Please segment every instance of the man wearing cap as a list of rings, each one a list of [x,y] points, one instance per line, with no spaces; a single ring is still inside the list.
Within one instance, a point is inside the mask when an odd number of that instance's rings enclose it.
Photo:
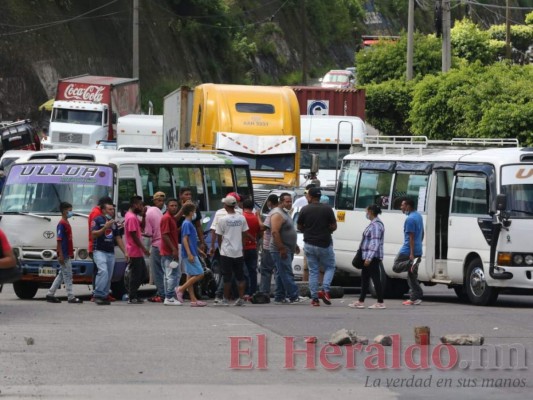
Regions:
[[[224,299],[216,305],[229,305],[228,300],[231,294],[231,285],[232,275],[234,275],[237,282],[238,292],[239,298],[235,301],[234,306],[244,306],[244,294],[246,282],[244,272],[243,245],[247,235],[248,227],[245,217],[241,214],[236,214],[237,199],[229,195],[222,200],[227,215],[219,220],[216,227],[216,231],[220,255],[220,262],[224,285]]]
[[[335,259],[331,234],[337,229],[336,219],[332,208],[326,204],[320,203],[320,199],[322,195],[321,190],[315,187],[310,189],[308,193],[311,202],[301,210],[298,220],[298,229],[304,233],[304,252],[307,259],[310,274],[309,283],[312,301],[312,306],[319,306],[319,297],[323,300],[325,304],[331,305],[331,299],[329,294],[331,282],[335,272]],[[324,269],[323,290],[319,292],[319,269],[321,265]]]
[[[161,220],[163,216],[162,210],[165,203],[166,196],[164,192],[158,191],[153,196],[153,205],[147,209],[144,215],[145,222],[143,235],[151,239],[150,265],[154,283],[156,287],[156,295],[147,301],[161,303],[165,300],[164,279],[164,269],[162,265],[160,251],[162,241],[160,227]]]

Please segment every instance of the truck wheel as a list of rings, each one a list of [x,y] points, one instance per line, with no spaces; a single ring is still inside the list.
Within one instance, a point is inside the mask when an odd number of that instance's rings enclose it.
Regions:
[[[20,281],[13,283],[13,286],[15,294],[21,299],[33,299],[36,294],[38,290],[38,286],[36,283],[32,282],[25,282]]]
[[[469,263],[467,270],[465,290],[466,288],[466,293],[471,303],[475,305],[485,306],[494,304],[498,296],[498,289],[488,286],[483,269],[482,263],[480,259],[476,258]]]
[[[453,288],[460,302],[468,302],[469,300],[468,293],[467,295],[466,289],[464,285],[460,285],[458,286],[454,286]]]

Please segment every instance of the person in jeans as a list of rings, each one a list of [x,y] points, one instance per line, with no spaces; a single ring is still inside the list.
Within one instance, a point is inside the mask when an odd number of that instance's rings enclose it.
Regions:
[[[164,288],[165,292],[164,306],[179,306],[183,304],[175,296],[175,289],[182,274],[181,265],[179,261],[178,228],[175,218],[178,213],[178,200],[172,198],[167,200],[167,209],[160,222],[160,230],[162,238],[161,254],[163,266],[165,270]],[[194,204],[189,204],[194,207]]]
[[[304,252],[307,259],[309,271],[309,283],[312,301],[312,306],[320,306],[319,297],[327,305],[331,305],[330,286],[336,269],[332,238],[332,234],[337,228],[336,218],[332,209],[328,204],[319,203],[322,195],[321,190],[315,187],[309,189],[308,194],[310,200],[309,204],[303,207],[298,218],[298,229],[304,233]],[[321,265],[324,269],[324,274],[322,286],[323,290],[319,292],[319,278]]]
[[[272,259],[270,252],[271,235],[270,226],[270,221],[272,210],[278,207],[279,202],[277,194],[270,194],[266,201],[267,206],[270,210],[263,223],[259,214],[258,217],[260,228],[263,232],[261,263],[260,271],[261,275],[260,288],[260,292],[265,293],[270,295],[271,289],[272,274],[275,270],[275,264]],[[283,294],[282,301],[285,297]],[[284,288],[280,287],[280,291]]]
[[[372,279],[376,292],[377,298],[377,302],[367,308],[374,309],[386,309],[383,300],[383,290],[380,277],[381,272],[380,267],[384,252],[383,248],[384,242],[384,226],[378,216],[381,214],[381,208],[376,205],[371,205],[366,208],[366,218],[371,221],[364,231],[361,246],[362,255],[364,262],[364,266],[361,272],[361,290],[359,300],[350,304],[349,307],[361,309],[365,307],[364,303],[369,286],[370,278]]]
[[[407,215],[404,225],[404,242],[397,255],[394,261],[393,267],[393,271],[397,273],[404,272],[408,272],[408,284],[410,288],[410,298],[402,303],[404,305],[419,305],[422,301],[423,292],[418,280],[418,267],[421,261],[422,251],[422,243],[424,236],[423,220],[420,214],[414,209],[414,201],[410,198],[406,198],[402,200],[401,207],[402,212]]]
[[[162,265],[160,252],[161,244],[161,240],[160,223],[163,216],[162,210],[165,203],[166,194],[162,192],[156,192],[153,196],[153,206],[148,208],[145,214],[144,236],[151,239],[150,263],[154,284],[156,287],[156,295],[147,300],[153,302],[160,303],[164,301],[165,297],[164,281],[165,277],[165,270]]]
[[[68,220],[73,216],[71,203],[61,201],[60,206],[61,218],[57,226],[57,258],[60,265],[60,270],[55,279],[46,296],[46,301],[53,303],[58,303],[62,302],[54,295],[56,291],[64,280],[67,293],[68,303],[75,304],[82,304],[82,300],[74,296],[73,291],[72,266],[72,259],[74,255],[72,235],[72,229]]]
[[[191,302],[191,307],[203,307],[208,304],[197,299],[194,290],[194,284],[202,280],[204,275],[204,271],[199,259],[199,254],[206,255],[198,247],[198,241],[197,232],[192,222],[193,218],[196,213],[196,206],[193,204],[185,204],[184,209],[185,220],[181,226],[181,256],[184,261],[185,269],[187,275],[187,279],[184,285],[176,287],[176,297],[180,303],[184,304],[183,294],[188,291]]]
[[[300,250],[297,244],[297,234],[292,219],[288,214],[292,206],[292,196],[288,193],[282,193],[279,197],[279,204],[271,213],[270,227],[271,231],[270,253],[277,269],[276,282],[275,303],[279,304],[284,302],[286,296],[288,296],[288,304],[297,304],[309,299],[299,296],[299,291],[294,279],[294,275],[292,269],[292,261],[295,253],[298,254]]]
[[[130,275],[127,286],[129,299],[127,304],[140,304],[144,301],[138,297],[138,290],[146,274],[146,264],[143,256],[150,256],[150,251],[142,244],[142,231],[139,216],[144,212],[144,207],[142,197],[138,196],[132,196],[130,203],[130,207],[125,217],[124,224],[124,231],[126,240],[127,252],[129,256],[129,262],[128,266]]]
[[[125,257],[128,263],[128,255],[114,219],[115,215],[115,207],[111,204],[107,202],[103,202],[101,206],[101,214],[94,219],[92,224],[93,250],[93,259],[97,267],[97,272],[93,294],[94,301],[98,305],[109,305],[110,301],[108,298],[115,261],[115,245],[118,245]]]
[[[257,239],[259,234],[260,228],[257,215],[254,211],[254,204],[252,199],[247,199],[243,201],[243,215],[247,222],[249,228],[247,237],[244,244],[244,261],[247,272],[247,282],[246,295],[250,297],[257,291],[257,266],[258,262]]]
[[[229,305],[228,301],[231,295],[231,288],[232,276],[233,274],[237,282],[238,294],[239,298],[235,301],[234,306],[244,306],[244,294],[246,282],[244,273],[243,244],[247,235],[248,227],[246,220],[242,214],[238,214],[234,211],[237,204],[237,198],[228,195],[222,201],[227,214],[218,221],[216,231],[220,256],[220,262],[224,285],[224,299],[216,305],[226,306]]]

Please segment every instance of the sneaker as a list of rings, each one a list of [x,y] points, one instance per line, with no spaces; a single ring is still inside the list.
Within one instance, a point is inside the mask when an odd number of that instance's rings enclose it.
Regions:
[[[139,298],[132,298],[134,299],[129,299],[127,303],[128,304],[143,304],[144,302],[145,301]]]
[[[285,304],[301,304],[309,300],[309,297],[298,296],[296,299],[291,300],[290,299],[288,303]]]
[[[221,299],[218,303],[215,303],[215,306],[225,306],[223,307],[229,306],[229,302],[225,299]]]
[[[192,307],[203,307],[207,306],[207,303],[197,300],[199,301],[193,302],[191,302],[190,305]]]
[[[177,300],[178,299],[172,298],[165,298],[164,302],[162,303],[166,306],[180,306],[183,304]]]
[[[164,302],[163,298],[161,296],[157,295],[154,296],[148,299],[149,302],[157,303],[161,303]]]
[[[368,307],[370,309],[386,309],[386,305],[385,307],[384,303],[376,303]]]
[[[236,306],[245,306],[245,300],[242,298],[240,298],[236,300],[233,305]]]
[[[415,301],[409,299],[401,303],[406,306],[415,305],[420,305],[422,302],[422,300],[420,299],[413,300]]]
[[[68,303],[71,304],[82,304],[83,302],[84,301],[76,297],[75,297],[71,299],[68,299]]]
[[[218,304],[223,301],[223,299],[218,297],[217,296],[214,300],[214,304]]]
[[[50,303],[61,303],[61,300],[58,298],[54,296],[50,295],[46,295],[46,301]]]
[[[421,260],[421,258],[419,257],[414,260],[409,270],[412,273],[417,272],[419,264],[420,264]]]
[[[287,299],[284,299],[280,300],[274,300],[273,304],[274,303],[276,305],[281,305],[286,304],[290,302],[291,301]]]
[[[179,291],[179,287],[176,287],[175,291],[176,297],[176,298],[180,303],[184,303],[183,292]]]
[[[319,291],[318,294],[319,298],[327,305],[331,305],[331,298],[329,292],[321,291]]]
[[[311,306],[316,307],[320,306],[320,303],[318,299],[312,299],[311,304]]]
[[[96,298],[93,296],[95,295],[91,296],[90,301],[91,302],[95,302]]]
[[[94,299],[94,303],[98,305],[110,305],[110,301],[106,299],[102,298],[95,297]]]
[[[244,295],[243,299],[248,302],[251,301],[252,297],[251,295]]]
[[[364,309],[365,307],[364,303],[359,301],[357,301],[348,305],[349,307],[354,308],[360,309]]]
[[[111,302],[115,302],[116,300],[110,293],[107,297],[107,300]]]

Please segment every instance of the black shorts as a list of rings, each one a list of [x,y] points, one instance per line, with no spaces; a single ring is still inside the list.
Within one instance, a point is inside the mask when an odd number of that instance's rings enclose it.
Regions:
[[[241,282],[245,280],[244,271],[244,257],[233,258],[220,255],[220,265],[224,283],[230,283],[233,275],[238,282]]]

